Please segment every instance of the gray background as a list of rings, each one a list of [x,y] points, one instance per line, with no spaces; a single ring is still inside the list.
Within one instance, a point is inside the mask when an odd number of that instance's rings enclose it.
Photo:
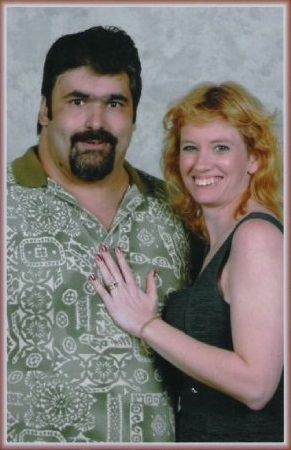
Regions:
[[[139,51],[142,64],[143,90],[141,102],[138,111],[137,126],[127,157],[134,165],[157,176],[161,176],[160,162],[163,139],[162,118],[172,100],[184,94],[196,84],[202,81],[218,82],[232,80],[243,84],[262,100],[271,112],[276,111],[278,132],[281,139],[283,134],[284,88],[283,78],[284,68],[284,42],[283,27],[284,7],[264,4],[255,6],[235,5],[196,5],[184,6],[177,3],[168,5],[118,6],[113,5],[67,6],[33,6],[7,7],[6,14],[7,40],[6,44],[7,110],[7,161],[11,160],[23,153],[28,147],[37,142],[36,124],[39,105],[43,63],[48,48],[59,36],[97,25],[118,25],[129,33],[135,42]]]

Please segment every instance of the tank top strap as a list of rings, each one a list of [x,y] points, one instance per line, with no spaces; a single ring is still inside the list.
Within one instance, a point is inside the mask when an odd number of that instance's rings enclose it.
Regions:
[[[244,222],[251,219],[260,219],[265,220],[273,224],[274,225],[283,233],[283,225],[277,218],[272,215],[268,213],[258,212],[252,212],[243,218],[236,226],[232,232],[229,237],[233,235],[237,228]]]
[[[248,220],[255,219],[260,219],[265,220],[273,224],[283,233],[283,226],[281,222],[276,218],[270,214],[261,212],[252,212],[246,216],[240,221],[237,224],[233,230],[230,234],[226,239],[216,254],[213,258],[209,265],[211,269],[218,273],[221,273],[221,271],[227,261],[229,257],[230,252],[233,238],[235,232],[240,225]]]

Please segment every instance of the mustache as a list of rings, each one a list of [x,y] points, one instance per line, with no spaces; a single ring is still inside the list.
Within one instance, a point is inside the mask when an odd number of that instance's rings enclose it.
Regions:
[[[117,138],[111,133],[105,130],[99,129],[101,130],[89,130],[82,132],[75,133],[75,134],[71,136],[71,143],[72,147],[78,142],[87,142],[91,140],[97,140],[101,141],[106,142],[114,146],[117,144]]]

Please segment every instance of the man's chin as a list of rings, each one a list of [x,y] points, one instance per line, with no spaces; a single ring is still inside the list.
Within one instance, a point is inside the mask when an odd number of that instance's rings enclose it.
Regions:
[[[74,156],[74,159],[80,163],[82,163],[82,161],[88,161],[92,160],[101,161],[104,159],[108,158],[110,154],[110,148],[100,147],[88,144],[83,144],[85,145],[81,148],[77,147],[76,152]]]
[[[115,158],[115,149],[113,149],[109,152],[84,149],[84,154],[79,151],[75,154],[72,154],[70,160],[70,165],[72,174],[81,180],[86,181],[98,181],[102,180],[112,172],[113,170]]]
[[[111,173],[113,169],[113,165],[103,167],[99,165],[98,166],[94,165],[83,165],[81,166],[72,166],[71,169],[73,175],[79,179],[83,181],[93,182],[96,181],[100,181],[102,180]]]

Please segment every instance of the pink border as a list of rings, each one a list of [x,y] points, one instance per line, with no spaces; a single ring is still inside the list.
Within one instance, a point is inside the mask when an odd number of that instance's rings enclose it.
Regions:
[[[113,450],[122,449],[132,450],[143,449],[154,449],[159,450],[186,449],[221,449],[225,450],[244,449],[272,449],[276,450],[283,449],[291,449],[291,391],[287,388],[286,408],[285,412],[288,419],[286,424],[287,428],[287,442],[283,444],[237,444],[233,443],[227,444],[203,444],[199,443],[181,444],[170,443],[144,444],[118,443],[75,444],[11,444],[5,444],[5,420],[4,416],[5,386],[4,365],[6,360],[5,355],[6,342],[5,335],[5,308],[4,303],[6,295],[4,291],[5,281],[5,273],[3,269],[5,262],[5,210],[2,206],[0,210],[1,228],[1,241],[0,252],[2,267],[0,274],[2,322],[0,329],[0,337],[2,345],[0,364],[2,379],[0,385],[0,429],[0,449],[7,449],[14,450],[18,449],[39,450],[60,449],[59,448],[80,450],[95,449]],[[236,0],[215,1],[207,0],[183,0],[179,1],[153,0],[119,0],[115,1],[107,0],[102,1],[94,0],[85,0],[84,5],[81,0],[52,0],[48,1],[24,0],[0,0],[0,13],[1,45],[0,56],[3,70],[0,70],[0,91],[5,92],[4,77],[5,63],[4,59],[5,51],[5,35],[4,10],[6,6],[33,4],[55,5],[71,5],[89,6],[95,4],[127,5],[132,4],[159,4],[163,6],[169,4],[178,6],[182,3],[195,6],[212,5],[249,5],[253,4],[262,5],[286,6],[286,66],[285,70],[286,88],[286,143],[286,163],[285,176],[287,180],[285,184],[286,219],[285,224],[287,231],[287,238],[286,255],[291,255],[291,245],[288,235],[291,217],[289,213],[290,184],[289,177],[290,163],[289,154],[291,128],[290,111],[291,100],[290,77],[291,73],[290,66],[291,42],[291,6],[289,0],[274,0],[258,1],[250,0],[243,2]],[[0,167],[2,171],[0,192],[3,204],[5,204],[5,149],[4,141],[5,129],[5,108],[2,94],[1,100],[0,113],[1,118],[0,123],[1,150],[0,155]],[[290,379],[290,354],[291,330],[290,322],[291,318],[289,301],[287,301],[286,336],[286,344],[289,350],[287,356],[287,387],[289,387]],[[286,260],[287,265],[286,274],[287,279],[286,286],[288,300],[291,289],[291,275],[288,256]]]

